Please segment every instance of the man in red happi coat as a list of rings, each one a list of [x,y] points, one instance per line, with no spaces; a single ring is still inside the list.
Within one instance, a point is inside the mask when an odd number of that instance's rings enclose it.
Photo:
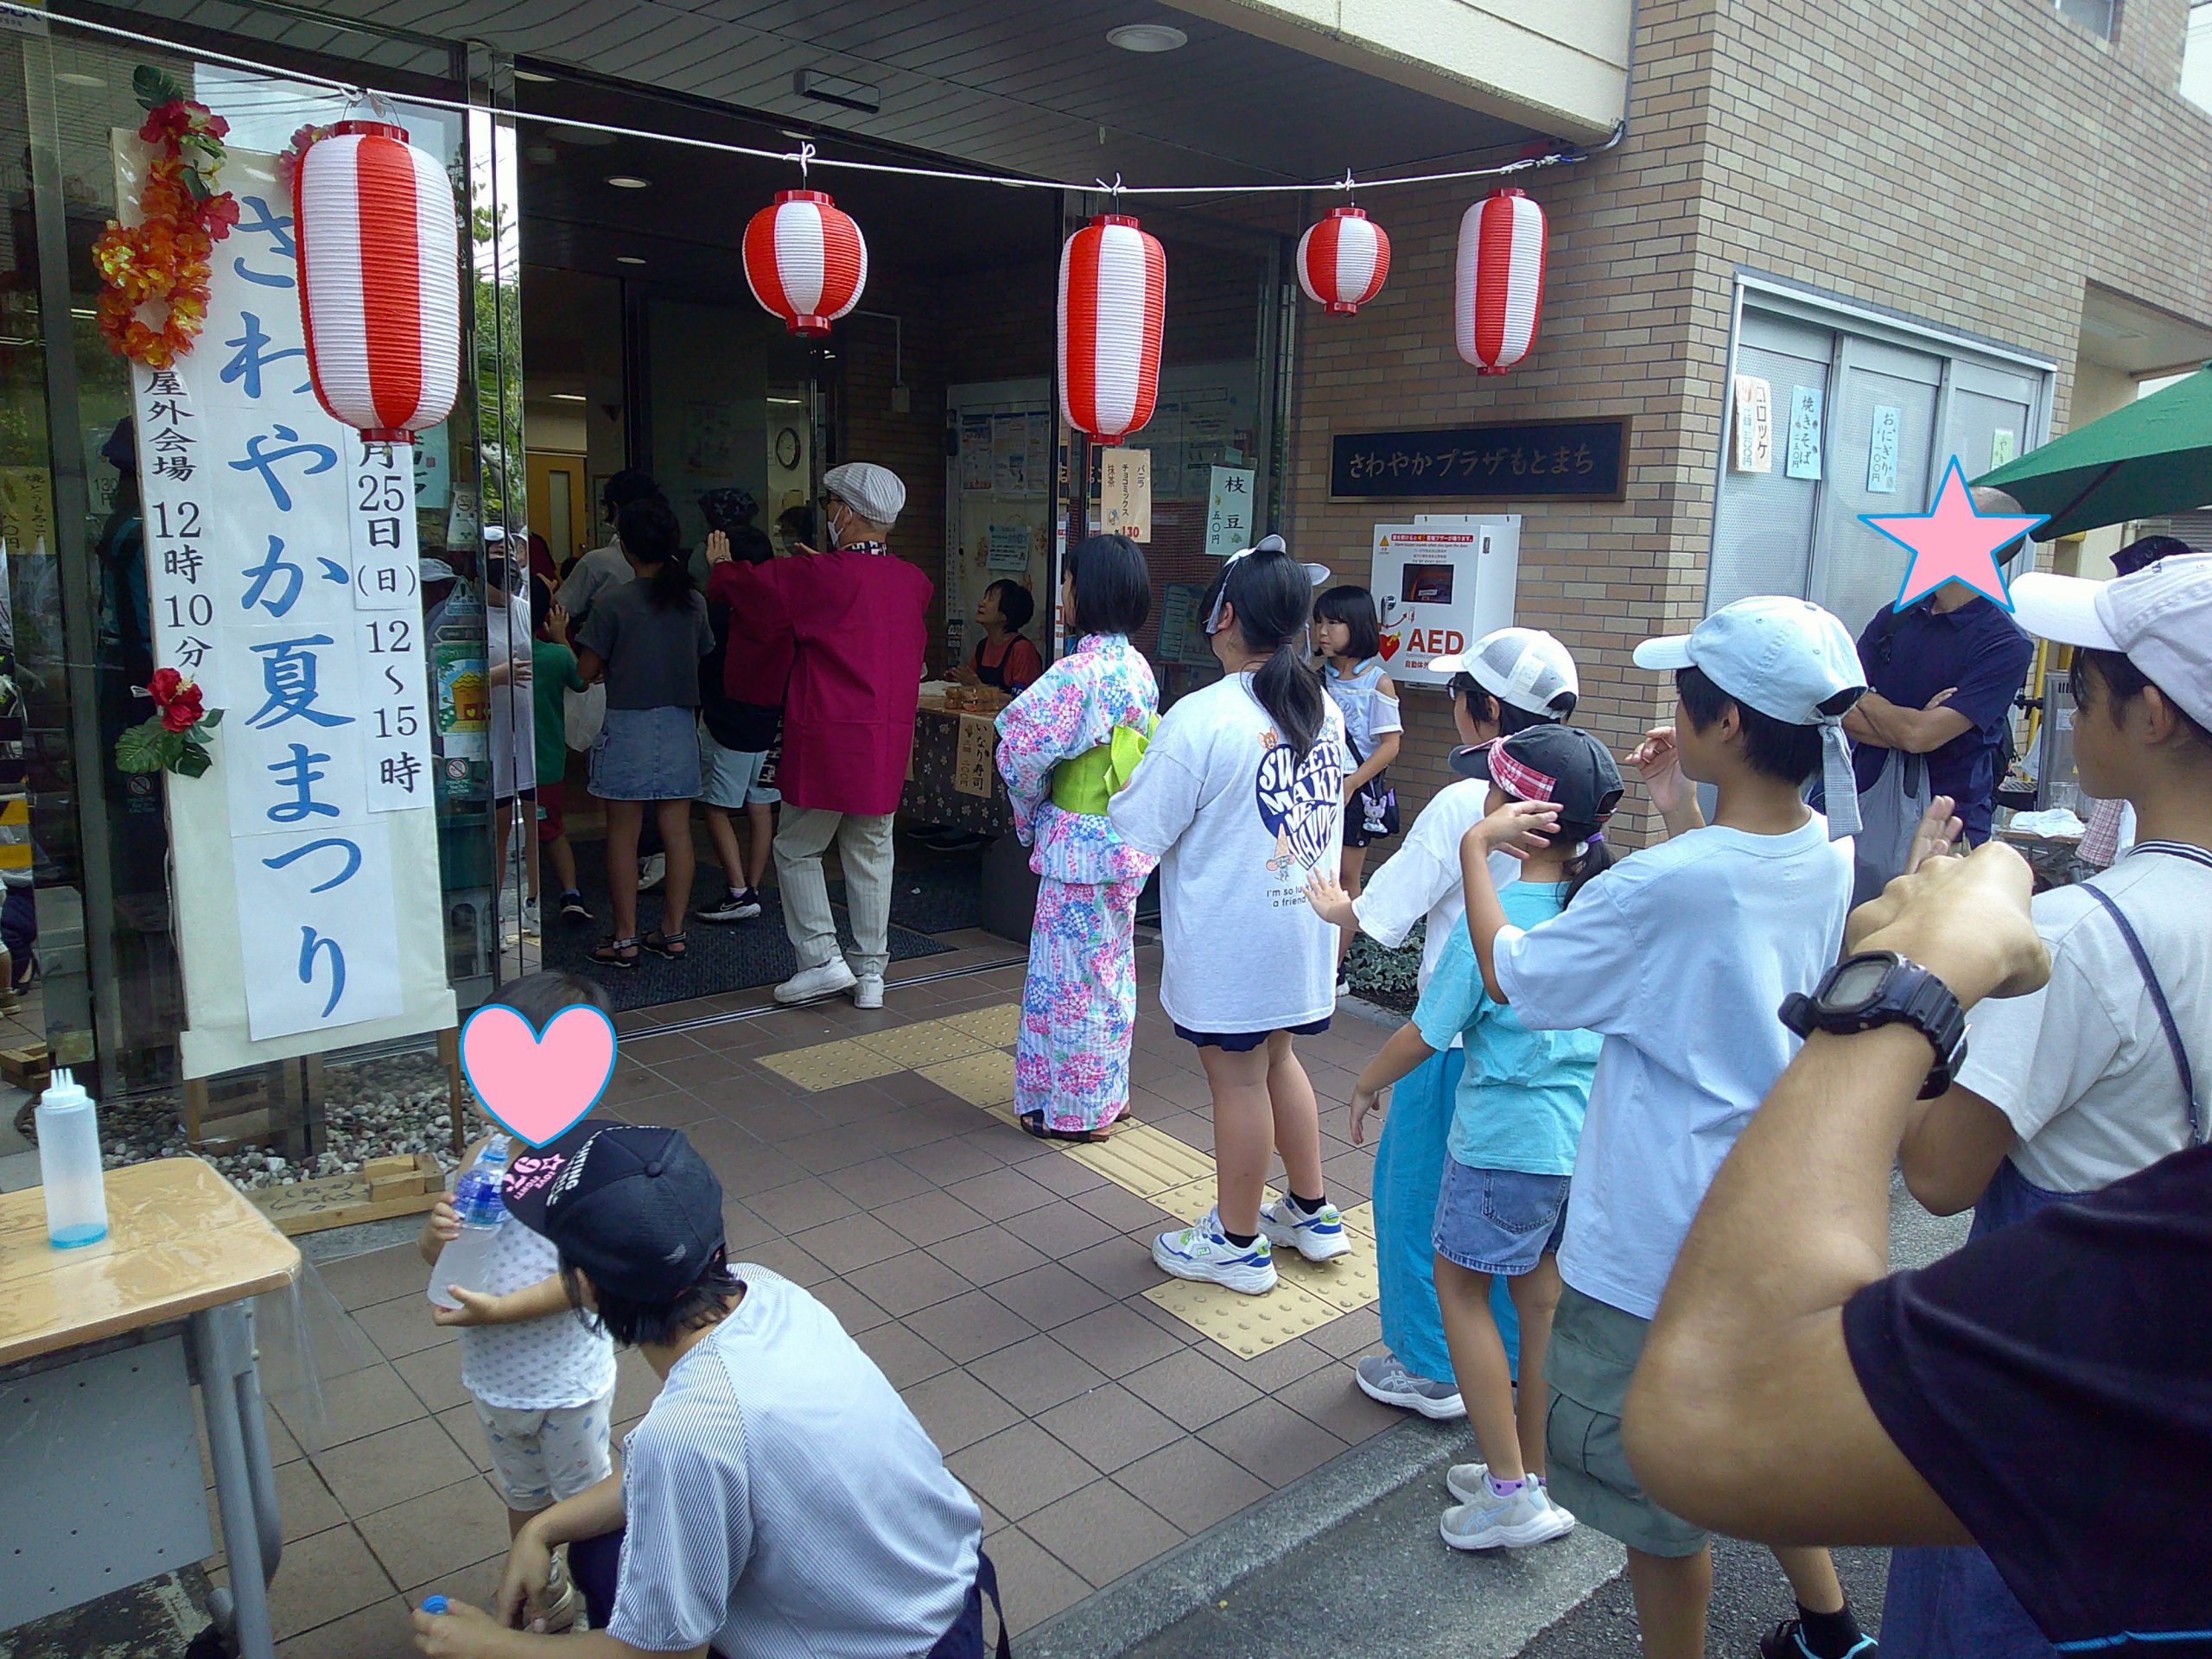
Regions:
[[[787,931],[798,958],[798,972],[774,989],[778,1002],[798,1003],[849,991],[857,1007],[881,1007],[893,863],[892,827],[910,758],[932,583],[918,569],[889,555],[887,535],[906,499],[903,482],[886,467],[860,461],[835,467],[824,475],[823,525],[830,550],[751,565],[732,560],[725,537],[709,538],[709,599],[730,608],[725,687],[733,699],[784,706],[783,749],[777,779],[785,806],[773,848]],[[838,848],[857,950],[849,966],[839,947],[822,860],[833,839]]]

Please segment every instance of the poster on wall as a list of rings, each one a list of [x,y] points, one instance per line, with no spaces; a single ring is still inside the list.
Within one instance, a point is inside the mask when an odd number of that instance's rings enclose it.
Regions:
[[[1876,404],[1872,410],[1866,490],[1869,494],[1893,494],[1897,492],[1902,412],[1899,407]]]
[[[1797,386],[1792,388],[1792,404],[1787,441],[1785,475],[1795,480],[1818,480],[1821,476],[1823,391],[1818,388]]]
[[[1151,541],[1153,481],[1152,454],[1149,451],[1117,447],[1105,451],[1102,465],[1101,526],[1108,533],[1122,535],[1141,544]]]
[[[1993,431],[1989,467],[1993,468],[2008,463],[2017,456],[2017,431],[2012,429],[1999,428]]]
[[[960,482],[962,490],[989,492],[994,488],[993,424],[989,416],[963,416],[959,423]]]
[[[214,264],[207,326],[194,348],[167,370],[131,365],[156,661],[199,682],[209,708],[224,710],[207,774],[165,779],[172,843],[204,855],[175,860],[174,904],[188,1008],[180,1047],[185,1077],[453,1026],[437,886],[395,874],[436,868],[437,853],[416,530],[416,460],[407,445],[372,447],[324,410],[308,382],[289,200],[270,154],[232,149],[223,172],[243,216]],[[116,135],[119,201],[137,201],[146,151],[134,135]]]
[[[1216,466],[1210,467],[1205,551],[1211,556],[1225,557],[1253,543],[1255,469]]]
[[[1759,377],[1740,374],[1734,378],[1734,471],[1749,474],[1766,474],[1772,470],[1772,402],[1770,384]]]
[[[995,574],[1020,576],[1027,571],[1032,553],[1033,534],[1027,526],[993,524],[987,526],[987,569]]]

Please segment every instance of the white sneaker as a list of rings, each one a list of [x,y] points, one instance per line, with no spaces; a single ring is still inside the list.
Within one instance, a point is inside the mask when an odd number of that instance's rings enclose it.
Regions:
[[[1478,1461],[1452,1465],[1446,1472],[1446,1484],[1452,1495],[1462,1503],[1471,1502],[1486,1491],[1487,1464]],[[1548,1484],[1546,1476],[1535,1477],[1538,1485],[1545,1491],[1548,1502]],[[1561,1507],[1554,1503],[1554,1509]]]
[[[1257,1295],[1273,1289],[1278,1281],[1270,1242],[1263,1233],[1249,1247],[1237,1248],[1226,1239],[1216,1210],[1211,1210],[1192,1227],[1160,1233],[1154,1242],[1152,1253],[1156,1264],[1164,1271],[1180,1279],[1217,1284],[1239,1293]]]
[[[712,923],[727,923],[751,919],[762,914],[762,906],[745,893],[731,888],[721,900],[696,908],[692,913],[698,920]]]
[[[1551,1503],[1541,1486],[1531,1484],[1509,1497],[1497,1497],[1490,1491],[1485,1481],[1479,1497],[1446,1510],[1440,1522],[1440,1536],[1452,1548],[1467,1551],[1534,1546],[1563,1536],[1575,1526],[1574,1516]]]
[[[874,1010],[882,1008],[885,988],[884,976],[879,974],[864,974],[855,976],[851,993],[853,1003],[857,1009]]]
[[[542,937],[542,927],[539,899],[526,899],[524,905],[521,925],[522,937],[534,939]]]
[[[665,877],[665,854],[657,854],[641,859],[639,868],[639,890],[642,892],[650,891],[658,887]]]
[[[773,998],[779,1004],[794,1004],[820,1000],[853,989],[857,982],[855,974],[841,957],[811,968],[805,968],[774,988]]]
[[[1351,1249],[1338,1208],[1325,1200],[1320,1209],[1309,1216],[1300,1212],[1287,1196],[1263,1205],[1259,1215],[1260,1231],[1274,1245],[1294,1249],[1308,1262],[1320,1262],[1344,1255]]]
[[[1417,1413],[1433,1421],[1452,1421],[1465,1416],[1462,1397],[1456,1389],[1440,1381],[1417,1376],[1392,1354],[1364,1357],[1356,1367],[1356,1381],[1362,1392],[1380,1403]],[[1483,1466],[1476,1464],[1477,1476],[1480,1477]]]

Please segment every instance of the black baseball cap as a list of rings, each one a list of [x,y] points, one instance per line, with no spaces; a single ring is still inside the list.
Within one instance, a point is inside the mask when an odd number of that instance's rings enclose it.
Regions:
[[[1515,799],[1555,804],[1564,823],[1602,824],[1615,810],[1624,792],[1623,780],[1611,753],[1597,738],[1579,728],[1548,723],[1529,728],[1487,744],[1454,751],[1451,764],[1464,776],[1491,782]]]
[[[671,1301],[695,1284],[725,1243],[721,1186],[712,1171],[679,1129],[613,1125],[598,1129],[563,1158],[559,1172],[541,1193],[518,1193],[509,1211],[556,1247],[565,1262],[583,1271],[600,1289],[627,1300],[644,1302]]]

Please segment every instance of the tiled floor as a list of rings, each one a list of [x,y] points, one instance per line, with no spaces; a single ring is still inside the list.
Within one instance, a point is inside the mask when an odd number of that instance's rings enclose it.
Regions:
[[[1377,1344],[1366,1241],[1309,1328],[1245,1358],[1161,1305],[1147,1241],[1192,1198],[1186,1183],[1141,1197],[1211,1146],[1208,1096],[1194,1051],[1173,1037],[1152,992],[1158,953],[1141,952],[1143,1005],[1133,1060],[1135,1116],[1189,1151],[1154,1147],[1166,1164],[1135,1175],[1024,1137],[992,1101],[1012,1062],[976,1044],[1008,1042],[1020,967],[893,988],[883,1012],[861,1013],[842,1002],[625,1042],[605,1109],[630,1120],[683,1125],[725,1182],[731,1254],[784,1273],[824,1300],[899,1389],[980,1502],[1014,1628],[1029,1627],[1388,1426],[1395,1417],[1357,1393],[1350,1362]],[[276,1424],[287,1549],[273,1592],[282,1652],[296,1659],[404,1652],[405,1606],[435,1589],[481,1601],[494,1583],[506,1533],[451,1339],[426,1317],[420,1259],[407,1247],[334,1262],[322,1276],[381,1360],[330,1385],[331,1445],[310,1456]],[[1331,1195],[1349,1207],[1366,1199],[1371,1149],[1349,1146],[1345,1097],[1381,1033],[1347,1019],[1300,1046],[1320,1096]],[[618,1433],[645,1411],[656,1381],[633,1353],[620,1363]],[[1001,941],[956,935],[961,951],[905,965],[909,978],[1014,954]],[[1315,1297],[1286,1281],[1285,1302]],[[713,998],[700,1012],[743,1005]]]

